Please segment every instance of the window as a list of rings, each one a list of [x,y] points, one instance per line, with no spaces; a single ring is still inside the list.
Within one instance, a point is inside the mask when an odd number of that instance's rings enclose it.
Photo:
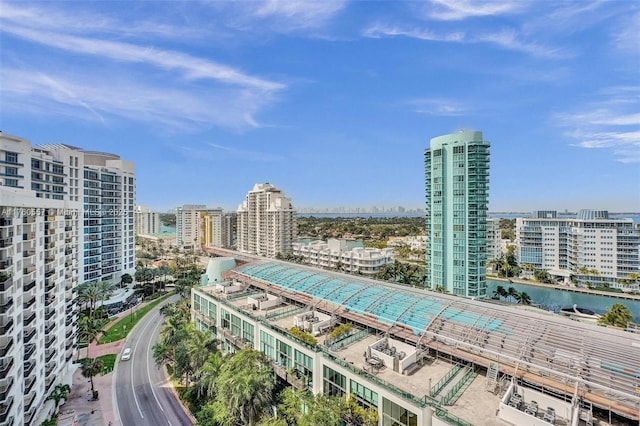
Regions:
[[[326,366],[323,366],[323,392],[330,396],[335,396],[339,397],[343,396],[346,392],[346,378],[345,376]]]
[[[304,380],[310,388],[312,383],[313,377],[313,359],[302,352],[295,349],[295,369],[298,377]]]
[[[275,340],[273,336],[263,331],[260,331],[260,349],[269,359],[276,360],[275,351]]]
[[[350,380],[350,393],[359,404],[366,408],[374,407],[378,407],[378,394],[368,388],[353,380]]]
[[[291,346],[277,339],[277,356],[276,360],[279,364],[288,369],[292,368],[293,364],[292,355],[292,350]]]
[[[18,161],[18,153],[10,152],[6,152],[5,155],[5,162],[10,163],[17,163]]]
[[[17,179],[13,179],[5,178],[4,182],[5,186],[12,187],[18,187],[18,181]]]
[[[403,426],[417,426],[417,415],[403,407],[383,397],[383,405],[382,422],[383,426],[390,426],[394,425]]]

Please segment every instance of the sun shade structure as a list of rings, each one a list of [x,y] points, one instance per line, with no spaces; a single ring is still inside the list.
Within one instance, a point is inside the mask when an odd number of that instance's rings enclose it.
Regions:
[[[628,418],[638,419],[640,411],[640,335],[576,322],[552,315],[534,313],[507,306],[498,305],[382,282],[273,261],[251,263],[237,268],[233,274],[237,279],[347,320],[373,327],[414,344],[419,349],[440,351],[485,367],[497,362],[503,371],[535,386],[543,386],[566,395],[582,398],[598,406],[612,410]]]

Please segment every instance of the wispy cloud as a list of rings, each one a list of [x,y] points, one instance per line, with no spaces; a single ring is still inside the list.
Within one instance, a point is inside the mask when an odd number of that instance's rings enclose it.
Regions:
[[[462,20],[473,17],[482,17],[518,13],[527,7],[527,3],[523,1],[483,1],[461,0],[431,0],[427,14],[429,18],[439,20],[449,21]]]
[[[9,52],[7,40],[17,38],[45,48],[47,60],[46,72],[41,72],[40,62],[29,49],[26,54],[10,53],[3,58],[21,58],[13,64],[6,60],[0,70],[2,79],[4,111],[20,110],[34,114],[49,114],[53,111],[83,119],[107,124],[117,116],[136,121],[158,124],[165,127],[189,128],[214,125],[237,129],[260,127],[256,115],[275,101],[287,84],[252,74],[235,67],[174,49],[160,48],[148,44],[147,35],[176,34],[176,27],[159,23],[156,29],[151,21],[139,21],[135,30],[125,32],[126,23],[80,11],[77,16],[51,7],[19,6],[15,2],[0,7],[0,33],[4,39],[4,52]],[[70,55],[92,57],[94,61],[66,61]],[[128,41],[121,41],[128,36],[133,38]]]
[[[244,89],[219,89],[186,87],[182,88],[166,87],[161,90],[135,80],[119,78],[106,81],[94,73],[82,74],[47,71],[47,73],[2,67],[0,71],[0,78],[3,83],[3,107],[6,112],[17,110],[36,115],[65,115],[84,120],[98,122],[109,125],[115,118],[148,123],[181,130],[190,130],[214,125],[238,129],[255,127],[259,125],[253,116],[259,112],[272,100],[267,97]]]
[[[576,141],[573,145],[584,148],[593,149],[611,149],[618,161],[625,163],[640,163],[640,101],[640,86],[636,87],[618,87],[607,90],[602,93],[607,99],[591,104],[589,108],[582,111],[560,114],[556,116],[559,125],[568,128],[566,135]]]
[[[79,8],[74,9],[73,15],[66,13],[56,8],[41,4],[36,6],[32,3],[25,6],[18,3],[4,2],[0,11],[0,18],[4,21],[3,25],[10,23],[23,27],[47,31],[62,32],[72,34],[103,34],[116,35],[121,38],[128,37],[195,38],[202,37],[209,33],[200,28],[173,25],[169,23],[145,20],[138,20],[127,22],[116,20],[105,14],[90,13]]]
[[[413,28],[404,28],[400,26],[389,25],[382,23],[375,23],[364,30],[363,34],[365,37],[376,38],[402,36],[424,40],[433,41],[456,42],[463,41],[465,37],[464,32],[458,32],[442,34],[438,34],[427,29]]]
[[[81,37],[56,33],[34,30],[11,25],[4,25],[2,31],[30,41],[71,52],[97,56],[107,59],[136,63],[142,63],[163,69],[182,71],[184,77],[188,79],[209,79],[218,80],[224,83],[250,87],[267,91],[274,91],[284,88],[284,84],[267,80],[252,76],[234,68],[179,52],[139,46],[133,44]]]
[[[220,4],[216,2],[211,3],[217,10],[227,15],[225,24],[244,31],[264,33],[269,31],[278,33],[307,32],[316,32],[322,29],[345,8],[347,2],[342,0],[314,1],[300,1],[269,0],[257,2],[237,2]]]
[[[470,113],[469,107],[458,101],[450,99],[438,98],[420,98],[418,99],[412,99],[404,102],[404,104],[411,108],[413,112],[436,116],[459,116]]]
[[[415,27],[407,27],[400,25],[394,25],[379,23],[375,23],[367,27],[363,32],[363,36],[372,38],[395,37],[401,36],[428,41],[464,43],[484,43],[493,44],[505,49],[523,52],[537,57],[550,58],[560,57],[565,55],[559,49],[545,46],[538,43],[526,42],[520,39],[520,34],[515,30],[507,30],[491,33],[467,35],[465,32],[460,32],[438,33],[428,29]]]

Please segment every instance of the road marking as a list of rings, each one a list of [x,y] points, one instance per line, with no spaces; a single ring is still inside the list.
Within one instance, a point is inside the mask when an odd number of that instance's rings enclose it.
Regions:
[[[155,386],[152,382],[149,367],[150,362],[147,362],[147,367],[148,381],[150,385],[153,395],[159,407],[166,419],[169,426],[172,426],[161,404],[155,391]],[[150,336],[155,336],[156,331],[164,322],[163,320],[154,327],[153,332]],[[152,339],[150,339],[147,348],[147,359],[149,358],[150,354],[151,345]]]
[[[134,397],[134,400],[139,411],[141,418],[144,418],[139,402],[137,398],[134,386],[133,374],[133,370],[134,356],[136,352],[137,347],[140,341],[140,339],[138,339],[134,347],[133,354],[131,360],[131,373],[130,375],[132,392]],[[143,328],[143,331],[139,334],[144,335],[144,331],[152,322],[150,319],[147,323]],[[153,312],[149,312],[147,315],[152,313]]]

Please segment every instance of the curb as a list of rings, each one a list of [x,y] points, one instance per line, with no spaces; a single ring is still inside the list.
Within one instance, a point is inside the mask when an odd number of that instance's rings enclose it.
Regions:
[[[178,394],[174,386],[173,382],[167,373],[166,366],[163,366],[162,370],[164,377],[170,384],[170,389],[175,398],[187,416],[192,422],[192,424],[196,424],[197,420],[186,405],[184,403]]]

